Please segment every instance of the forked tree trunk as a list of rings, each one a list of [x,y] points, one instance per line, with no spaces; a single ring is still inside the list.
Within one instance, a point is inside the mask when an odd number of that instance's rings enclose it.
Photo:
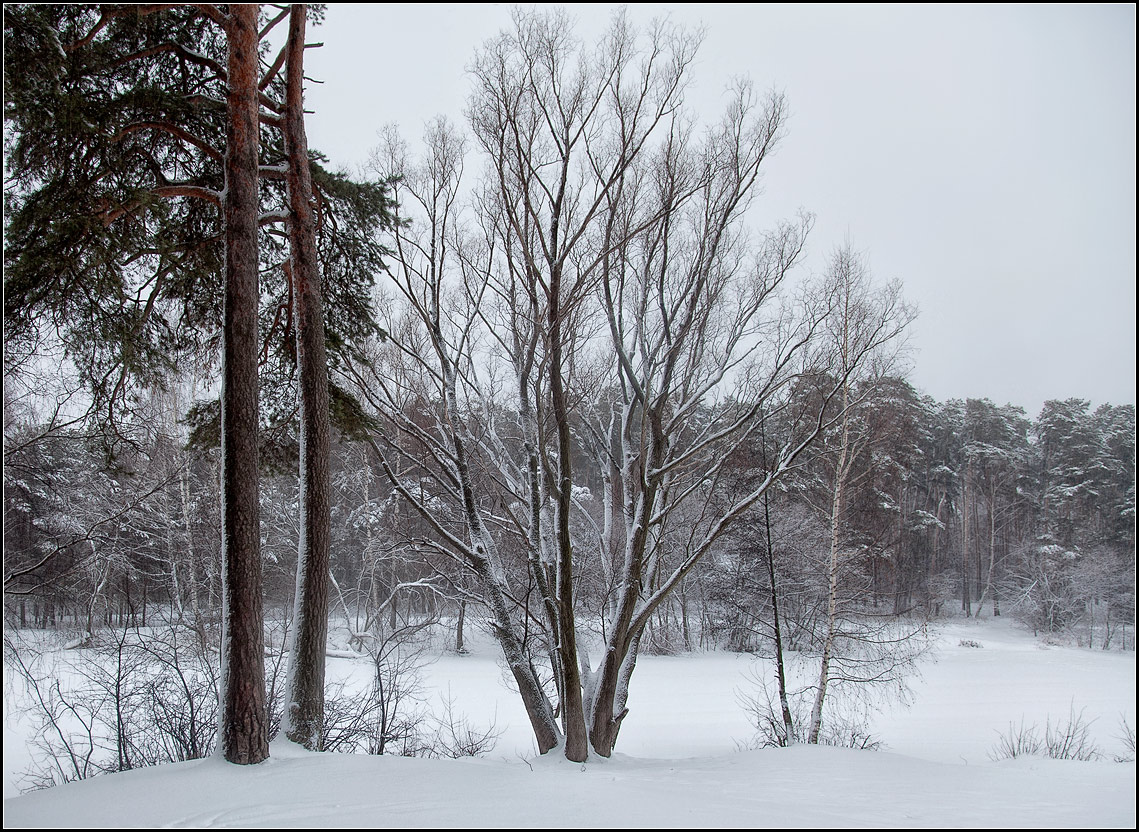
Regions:
[[[591,702],[589,739],[594,750],[601,756],[608,757],[612,754],[622,723],[628,712],[626,705],[629,682],[637,660],[640,642],[651,615],[634,620],[642,576],[641,568],[647,545],[647,520],[655,503],[655,487],[651,486],[646,492],[637,496],[632,533],[626,542],[624,583],[604,655],[592,681],[594,693]]]
[[[623,438],[621,482],[626,503],[625,508],[627,533],[623,562],[622,587],[605,652],[592,682],[594,694],[591,700],[589,730],[589,740],[594,750],[601,756],[611,757],[623,720],[627,715],[627,698],[629,681],[635,668],[642,636],[653,611],[638,613],[639,590],[646,577],[643,572],[650,543],[648,526],[657,502],[659,481],[653,478],[640,490],[632,485],[641,477],[636,468],[635,455],[627,452],[632,443],[627,436]],[[664,438],[660,413],[649,414],[650,432],[648,458],[641,463],[651,470],[659,469],[663,461]]]
[[[303,4],[292,4],[287,52],[287,80],[285,130],[289,170],[287,180],[290,207],[289,230],[297,354],[300,382],[300,502],[302,515],[296,583],[296,594],[283,729],[289,739],[311,750],[320,750],[324,708],[325,657],[328,623],[328,580],[330,559],[329,396],[323,305],[315,240],[315,224],[312,206],[313,192],[303,109],[303,58],[307,7]]]
[[[229,6],[226,183],[224,203],[226,246],[226,283],[224,313],[224,363],[222,401],[222,476],[223,592],[222,667],[219,745],[226,760],[241,764],[259,763],[268,757],[268,724],[265,692],[258,486],[258,208],[258,5]]]

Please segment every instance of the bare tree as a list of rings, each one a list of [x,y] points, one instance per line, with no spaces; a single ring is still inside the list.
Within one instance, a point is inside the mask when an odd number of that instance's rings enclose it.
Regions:
[[[553,654],[567,758],[582,761],[588,753],[588,718],[575,626],[574,544],[570,527],[574,485],[570,390],[579,333],[577,326],[599,280],[605,252],[615,241],[601,242],[612,206],[618,203],[638,160],[649,152],[651,142],[675,124],[686,74],[699,39],[660,25],[647,34],[643,47],[623,17],[616,17],[600,47],[591,54],[575,42],[565,14],[518,14],[514,29],[488,45],[475,60],[476,91],[469,110],[474,134],[489,158],[494,238],[504,257],[497,279],[503,293],[520,299],[527,314],[528,336],[508,343],[522,404],[523,429],[528,438],[531,546],[550,545],[549,553],[533,552],[548,563],[550,575],[533,568],[553,640]],[[535,404],[541,399],[552,422],[552,466],[539,474]],[[542,531],[543,511],[536,511],[547,492],[552,500],[549,535]],[[532,352],[540,343],[544,360],[540,368],[533,365]]]
[[[613,491],[605,500],[613,514],[603,520],[612,555],[613,588],[604,607],[606,641],[600,666],[588,674],[590,736],[595,751],[608,757],[624,717],[628,686],[642,635],[653,614],[746,509],[755,503],[808,445],[817,425],[797,445],[784,447],[757,486],[724,503],[714,487],[734,453],[749,441],[765,409],[772,409],[793,374],[794,361],[820,322],[817,314],[796,320],[778,301],[779,289],[799,256],[811,222],[806,216],[752,242],[740,224],[755,192],[762,165],[778,141],[785,118],[784,102],[778,94],[758,102],[748,84],[739,84],[723,119],[699,147],[692,147],[678,122],[653,158],[606,211],[605,239],[621,242],[604,249],[598,293],[611,336],[616,396],[596,427]]]
[[[485,283],[454,279],[463,273],[452,250],[463,142],[445,122],[438,121],[428,130],[428,163],[415,167],[406,157],[406,150],[391,136],[376,161],[384,175],[396,178],[395,197],[418,222],[400,225],[395,245],[399,263],[393,280],[406,305],[406,318],[389,326],[389,355],[377,357],[356,381],[360,392],[422,456],[418,459],[401,444],[373,442],[388,476],[402,497],[415,507],[439,536],[441,548],[477,577],[496,632],[543,754],[560,741],[552,707],[528,654],[521,628],[511,612],[512,602],[501,554],[481,508],[472,470],[472,441],[459,395],[471,378],[476,324]],[[417,471],[420,475],[435,471],[433,492],[439,489],[450,504],[459,507],[458,520],[463,536],[438,508],[438,503],[413,486],[406,474]],[[420,408],[430,408],[432,423],[423,424]],[[457,303],[445,302],[448,290],[462,299]]]
[[[898,649],[894,653],[899,660],[893,664],[889,644],[896,643],[893,636],[883,636],[878,628],[868,628],[851,620],[866,597],[846,584],[860,582],[851,576],[851,563],[858,555],[845,546],[847,491],[859,448],[869,437],[855,434],[852,423],[858,406],[867,400],[877,381],[894,369],[904,344],[903,334],[915,314],[902,300],[900,283],[892,283],[877,291],[873,288],[870,274],[849,244],[833,254],[824,286],[832,309],[824,349],[830,354],[828,363],[839,380],[837,455],[830,484],[830,549],[826,567],[827,588],[825,628],[822,637],[820,668],[806,741],[818,743],[826,694],[836,670],[832,667],[841,638],[878,649],[887,665],[894,665],[877,673],[890,677],[912,651]],[[844,669],[843,675],[856,682],[858,676]],[[847,656],[847,664],[866,659]]]
[[[396,285],[408,312],[390,322],[389,338],[357,385],[375,409],[419,450],[416,456],[391,441],[374,443],[392,483],[434,528],[438,550],[457,558],[474,574],[543,752],[563,741],[570,759],[613,752],[642,635],[662,605],[731,526],[791,467],[828,422],[839,382],[756,483],[725,504],[717,487],[733,454],[749,442],[763,412],[777,410],[828,307],[802,310],[778,302],[779,289],[801,253],[808,217],[753,241],[740,227],[765,161],[781,135],[786,110],[779,95],[760,101],[747,84],[737,84],[723,121],[700,142],[681,111],[681,94],[697,39],[658,25],[641,41],[619,16],[595,54],[578,47],[563,16],[517,13],[515,30],[487,45],[474,64],[477,89],[470,111],[475,137],[488,158],[487,176],[473,203],[474,223],[466,229],[458,211],[460,141],[443,127],[432,128],[426,163],[416,168],[393,141],[384,153],[384,174],[399,177],[414,222],[400,231]],[[576,466],[592,456],[603,473],[603,510],[590,511]],[[602,659],[594,669],[579,614],[601,614]],[[412,475],[432,477],[431,499],[411,486]],[[578,592],[587,574],[586,587],[606,587],[588,599]],[[553,691],[544,686],[539,666],[546,666]],[[423,407],[434,413],[429,424],[418,420]]]

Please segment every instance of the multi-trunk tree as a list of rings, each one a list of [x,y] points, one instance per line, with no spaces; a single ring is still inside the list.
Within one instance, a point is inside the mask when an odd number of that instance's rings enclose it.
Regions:
[[[798,374],[821,376],[820,351],[810,346],[833,307],[824,301],[802,309],[780,302],[779,290],[802,250],[808,218],[753,239],[742,230],[763,166],[782,134],[786,109],[779,95],[760,100],[746,83],[736,86],[722,120],[699,139],[680,98],[697,45],[693,37],[661,25],[640,36],[619,16],[592,53],[576,42],[562,15],[518,12],[514,30],[487,45],[474,64],[476,87],[470,110],[474,138],[488,165],[469,210],[460,202],[463,143],[454,130],[438,124],[428,135],[425,161],[414,164],[396,140],[377,155],[383,175],[397,177],[407,224],[398,226],[396,287],[403,301],[369,367],[358,366],[354,383],[385,427],[373,444],[394,486],[435,530],[437,551],[456,560],[474,577],[543,752],[560,745],[569,759],[611,754],[627,710],[629,684],[645,630],[699,563],[836,418],[841,389],[872,354],[861,344],[810,408],[790,411],[789,385]],[[722,487],[737,452],[751,442],[764,414],[781,413],[795,427],[758,478],[726,500]]]

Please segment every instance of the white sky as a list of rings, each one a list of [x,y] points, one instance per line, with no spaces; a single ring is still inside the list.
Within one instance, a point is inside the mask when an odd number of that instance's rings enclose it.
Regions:
[[[833,248],[849,238],[880,279],[901,278],[907,298],[922,310],[910,340],[917,351],[910,380],[935,398],[986,397],[1023,406],[1034,417],[1045,399],[1076,397],[1117,404],[1135,403],[1136,54],[1135,6],[908,7],[633,4],[627,8],[634,23],[667,14],[677,24],[707,27],[688,102],[700,113],[713,118],[728,80],[741,74],[787,93],[791,114],[788,136],[769,164],[757,219],[766,225],[803,207],[817,215],[806,268],[819,272]],[[309,34],[326,45],[307,54],[307,74],[326,83],[308,88],[309,143],[329,155],[334,167],[354,168],[365,161],[381,126],[394,121],[408,140],[418,139],[425,121],[441,113],[460,125],[470,82],[465,70],[479,45],[510,24],[510,5],[330,4],[325,24]],[[582,37],[594,40],[616,6],[605,4],[567,4]]]

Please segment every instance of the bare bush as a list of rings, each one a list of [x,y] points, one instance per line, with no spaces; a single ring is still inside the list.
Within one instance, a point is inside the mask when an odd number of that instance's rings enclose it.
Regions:
[[[387,697],[377,695],[377,686],[354,691],[343,681],[327,684],[325,692],[325,709],[320,746],[324,752],[382,754],[393,748],[399,753],[416,745],[414,739],[419,733],[424,718],[421,709],[415,705],[397,710],[392,709],[392,692],[389,687]]]
[[[787,698],[792,716],[792,729],[788,730],[779,700],[761,673],[753,672],[750,677],[757,687],[752,693],[737,693],[738,701],[748,714],[756,733],[749,741],[737,744],[741,750],[788,746],[807,741],[813,700],[810,688],[791,693]],[[818,744],[875,751],[883,749],[883,743],[869,731],[868,718],[869,709],[864,702],[860,705],[840,696],[828,698],[826,718],[819,729]]]
[[[485,727],[473,725],[466,714],[456,712],[454,698],[449,694],[440,696],[441,711],[432,714],[427,721],[427,730],[418,737],[418,745],[413,756],[456,759],[464,757],[478,757],[489,753],[494,747],[502,733],[494,719]]]
[[[38,642],[19,630],[6,630],[4,657],[14,698],[23,699],[33,727],[29,744],[34,758],[23,778],[29,791],[111,772],[209,756],[216,745],[218,720],[218,654],[204,645],[195,629],[170,622],[159,627],[104,630],[86,638],[84,647],[61,650],[59,644]],[[442,697],[441,708],[429,709],[422,691],[421,671],[428,662],[429,632],[420,622],[400,628],[374,641],[370,656],[372,683],[359,689],[345,680],[327,684],[320,748],[331,752],[453,758],[482,755],[492,750],[501,733],[493,720],[486,726],[476,725],[456,709],[452,696]],[[278,731],[284,695],[284,635],[270,627],[266,664],[271,726]]]
[[[1093,760],[1102,758],[1102,752],[1090,734],[1090,727],[1094,720],[1089,721],[1084,717],[1084,708],[1077,714],[1073,706],[1066,721],[1052,724],[1051,719],[1047,721],[1045,731],[1045,744],[1047,756],[1054,759]]]
[[[1008,731],[999,735],[999,741],[987,755],[995,761],[1026,756],[1039,756],[1043,747],[1043,742],[1040,736],[1036,725],[1025,726],[1023,719],[1018,727],[1010,723]]]
[[[75,703],[57,680],[51,654],[6,631],[4,643],[6,674],[11,684],[21,683],[27,699],[32,726],[29,748],[34,762],[22,775],[28,790],[47,788],[57,784],[94,776],[104,770],[96,756],[98,749],[95,736],[95,719],[83,702]]]
[[[432,660],[426,655],[431,643],[431,629],[439,620],[434,614],[418,621],[408,620],[390,631],[365,633],[361,643],[368,643],[372,666],[371,686],[362,690],[354,690],[344,682],[333,682],[326,687],[324,720],[321,747],[325,751],[439,758],[453,758],[482,755],[492,750],[501,733],[493,721],[486,728],[473,726],[467,716],[456,712],[452,696],[441,697],[441,709],[432,710],[423,698],[422,671]]]
[[[1122,743],[1125,749],[1125,754],[1115,756],[1116,762],[1133,762],[1135,759],[1135,731],[1133,727],[1129,725],[1125,717],[1121,716],[1120,721],[1120,733],[1116,736]]]
[[[45,788],[64,782],[166,762],[203,758],[212,752],[217,732],[218,677],[215,654],[201,649],[197,634],[182,625],[169,624],[143,631],[135,628],[101,631],[89,640],[91,646],[62,653],[8,632],[5,636],[5,664],[22,685],[33,727],[31,745],[34,761],[23,776],[30,789]]]
[[[1035,723],[1027,727],[1022,719],[1019,727],[1010,724],[1008,732],[1000,735],[999,741],[989,753],[989,758],[995,761],[1023,756],[1045,756],[1052,759],[1088,761],[1102,759],[1103,753],[1090,734],[1090,728],[1094,720],[1088,720],[1085,716],[1085,708],[1076,713],[1073,705],[1066,720],[1053,723],[1051,717],[1047,719],[1043,735]]]

